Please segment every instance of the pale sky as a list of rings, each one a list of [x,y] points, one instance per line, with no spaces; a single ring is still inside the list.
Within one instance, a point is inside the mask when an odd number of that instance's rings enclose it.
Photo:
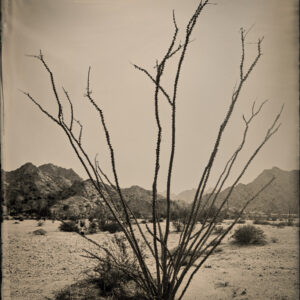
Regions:
[[[82,141],[92,158],[98,152],[100,161],[108,173],[110,164],[108,151],[96,112],[84,96],[88,67],[92,66],[91,83],[94,99],[103,108],[115,151],[121,186],[137,185],[150,189],[153,181],[156,129],[154,114],[154,86],[144,74],[134,69],[131,62],[146,67],[154,76],[156,59],[161,59],[168,47],[173,33],[172,12],[174,8],[182,40],[185,26],[198,2],[194,0],[42,0],[5,0],[2,5],[3,23],[4,129],[2,140],[4,146],[2,159],[4,170],[13,170],[28,162],[39,165],[49,162],[67,168],[72,168],[85,179],[84,170],[73,152],[60,128],[41,113],[18,89],[27,91],[46,108],[56,114],[56,103],[50,89],[49,77],[38,60],[30,58],[25,54],[38,54],[41,49],[49,66],[54,74],[59,93],[63,96],[61,86],[67,89],[73,101],[76,116],[84,125]],[[212,185],[218,173],[240,140],[243,127],[242,114],[249,115],[254,99],[258,104],[268,98],[269,101],[249,132],[249,140],[233,175],[237,172],[259,142],[281,106],[285,105],[281,120],[282,127],[259,154],[241,181],[250,182],[262,171],[276,166],[285,170],[298,169],[298,9],[296,0],[216,0],[217,5],[209,5],[201,15],[193,36],[183,69],[177,101],[177,141],[174,174],[172,185],[174,193],[195,187],[205,166],[216,137],[218,129],[230,102],[233,87],[238,79],[241,50],[239,29],[243,27],[247,29],[254,25],[248,36],[247,52],[248,64],[255,54],[257,38],[264,36],[262,47],[263,55],[243,90],[232,119],[225,133],[210,183]],[[164,131],[159,190],[164,191],[169,157],[169,122],[163,121]],[[163,83],[169,89],[178,55],[171,61]],[[161,117],[166,120],[169,116],[170,108],[161,97]]]

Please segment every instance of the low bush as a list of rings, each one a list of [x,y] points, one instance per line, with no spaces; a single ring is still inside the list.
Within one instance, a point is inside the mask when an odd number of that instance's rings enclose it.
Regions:
[[[246,220],[244,219],[238,219],[237,224],[245,224],[246,222]]]
[[[141,271],[137,259],[132,252],[124,235],[122,234],[114,234],[108,243],[104,243],[105,254],[99,257],[99,263],[93,270],[94,276],[101,291],[101,296],[109,297],[107,299],[119,299],[130,300],[146,299],[143,294],[137,283],[140,283]],[[144,246],[141,247],[143,254],[144,252]],[[146,258],[145,254],[143,258]]]
[[[44,221],[40,220],[37,222],[37,226],[40,227],[44,225]]]
[[[142,220],[141,223],[142,224],[146,224],[148,222],[146,220]]]
[[[160,218],[156,221],[158,222],[162,222],[165,220],[162,218]],[[149,223],[153,223],[153,219],[149,219],[148,221]]]
[[[216,234],[220,234],[224,233],[226,229],[222,226],[217,226],[214,228],[214,232],[212,233]]]
[[[180,220],[175,220],[171,222],[173,223],[172,224],[175,229],[176,232],[182,232],[184,227],[184,223]]]
[[[273,226],[280,228],[284,228],[286,226],[286,222],[281,222],[273,224]]]
[[[99,228],[101,231],[108,231],[110,233],[114,233],[122,231],[121,226],[116,222],[108,222],[110,223],[102,224],[100,225]]]
[[[94,300],[101,299],[101,291],[98,285],[98,281],[95,279],[84,279],[86,280],[82,280],[64,288],[56,293],[54,299],[57,300],[86,300],[84,299]]]
[[[271,225],[271,223],[266,220],[260,219],[255,219],[253,222],[253,224],[260,225]]]
[[[181,263],[181,267],[185,266],[190,262],[191,258],[191,253],[186,250],[185,249],[185,254],[186,256],[182,262]],[[170,250],[168,254],[168,258],[170,259],[170,256],[174,259],[175,256],[178,252],[179,247],[178,246]],[[200,258],[201,255],[206,253],[204,252],[199,251],[195,256],[195,260],[196,259]]]
[[[47,232],[46,231],[42,229],[40,229],[33,231],[33,234],[36,235],[46,235]]]
[[[81,226],[79,227],[84,227],[85,225],[85,220],[80,220],[79,225]]]
[[[227,214],[227,216],[225,211],[223,211],[218,214],[218,207],[214,205],[215,206],[200,209],[197,218],[197,219],[202,225],[204,222],[208,222],[214,218],[216,218],[215,222],[217,223],[221,223],[224,220],[225,216],[229,217]]]
[[[72,221],[66,221],[62,222],[59,226],[59,230],[61,231],[68,232],[79,232],[79,229],[76,222],[71,220]]]
[[[218,246],[213,250],[213,254],[220,253],[224,251],[224,250],[220,245]],[[211,251],[211,248],[207,249],[206,252],[205,250],[203,254],[206,255]],[[215,242],[211,244],[212,248],[216,242]]]
[[[295,226],[295,224],[293,220],[291,219],[290,219],[286,221],[282,221],[278,223],[272,224],[272,225],[277,227],[282,228],[286,226]]]
[[[93,221],[89,223],[89,228],[88,226],[87,232],[88,234],[92,234],[96,233],[98,228],[98,224],[94,221]]]
[[[232,237],[236,243],[243,245],[247,245],[252,244],[262,245],[266,244],[266,237],[262,229],[256,227],[252,225],[244,225],[235,230],[234,235],[233,233]]]

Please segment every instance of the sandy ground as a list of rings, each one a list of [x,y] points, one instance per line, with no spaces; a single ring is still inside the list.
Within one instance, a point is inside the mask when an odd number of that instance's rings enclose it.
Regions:
[[[298,294],[299,287],[298,270],[298,227],[275,228],[268,225],[261,226],[270,242],[264,246],[252,246],[242,247],[231,244],[227,239],[221,244],[222,252],[215,254],[208,259],[202,268],[195,276],[184,298],[186,300],[198,299],[203,300],[220,300],[233,299],[244,300],[248,299],[263,300],[269,299],[280,300],[294,300],[299,299]],[[72,283],[85,277],[85,270],[93,267],[94,262],[81,256],[84,249],[95,250],[94,246],[75,233],[58,232],[59,222],[46,221],[43,227],[37,227],[37,221],[27,220],[16,224],[11,220],[6,222],[2,225],[3,239],[3,273],[2,290],[3,300],[36,300],[52,298],[55,292]],[[101,243],[106,239],[108,234],[100,233],[88,236]],[[32,235],[33,230],[41,228],[47,231],[47,236]],[[170,237],[170,242],[175,244],[178,234],[172,233]],[[271,238],[276,238],[278,242],[272,243]]]

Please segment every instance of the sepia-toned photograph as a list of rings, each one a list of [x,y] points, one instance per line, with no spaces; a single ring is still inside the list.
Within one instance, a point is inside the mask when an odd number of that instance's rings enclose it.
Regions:
[[[299,3],[295,0],[34,0],[1,0],[1,9],[1,300],[295,300],[299,298]]]

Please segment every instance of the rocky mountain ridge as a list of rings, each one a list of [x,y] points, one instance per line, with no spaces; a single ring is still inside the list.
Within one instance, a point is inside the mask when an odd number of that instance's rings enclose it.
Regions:
[[[29,162],[17,169],[9,172],[2,171],[3,177],[2,186],[4,190],[4,204],[7,208],[7,212],[11,214],[16,214],[26,212],[30,213],[36,212],[48,215],[53,210],[69,209],[79,213],[83,213],[95,208],[102,200],[90,180],[83,180],[71,169],[67,169],[56,166],[52,164],[46,164],[38,167]],[[275,167],[269,170],[264,170],[255,180],[248,184],[238,184],[232,193],[228,205],[231,209],[239,209],[248,198],[255,193],[266,183],[273,177],[275,177],[274,182],[248,207],[248,211],[287,213],[298,213],[299,205],[299,171],[284,171]],[[152,192],[144,189],[138,186],[130,186],[132,187],[122,189],[124,197],[134,212],[139,216],[151,216],[152,202]],[[175,197],[173,196],[172,200],[180,200],[188,205],[192,202],[196,189],[184,191]],[[160,211],[163,213],[165,209],[165,198],[159,195],[157,201]],[[104,193],[109,193],[118,201],[117,193],[110,187],[106,186]],[[225,198],[230,188],[227,188],[220,193],[218,200],[219,204]]]
[[[248,207],[246,211],[250,211],[268,213],[281,213],[286,214],[290,212],[293,213],[298,214],[299,208],[299,170],[285,171],[277,167],[273,167],[272,169],[265,170],[260,174],[251,182],[247,184],[239,183],[234,189],[229,199],[228,207],[234,209],[240,209],[247,200],[256,193],[268,182],[274,177],[275,179],[270,186],[259,195]],[[183,201],[187,203],[191,203],[197,189],[190,189],[192,190],[183,191],[174,198]],[[225,198],[230,190],[230,186],[222,191],[219,195],[217,203],[221,203]]]

